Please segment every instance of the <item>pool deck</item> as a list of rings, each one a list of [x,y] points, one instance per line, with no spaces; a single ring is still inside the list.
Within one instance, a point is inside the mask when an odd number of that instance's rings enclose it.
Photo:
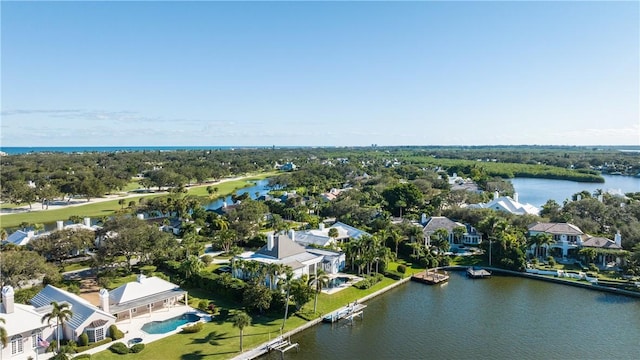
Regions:
[[[180,329],[175,330],[162,334],[148,334],[142,330],[142,326],[148,322],[157,321],[161,321],[181,315],[188,312],[194,312],[203,315],[208,315],[196,309],[184,305],[180,305],[155,311],[150,314],[140,315],[131,319],[116,322],[115,325],[126,335],[121,339],[117,340],[86,351],[81,353],[94,354],[106,350],[115,342],[121,342],[128,344],[130,339],[141,338],[144,345],[154,341],[179,333]]]

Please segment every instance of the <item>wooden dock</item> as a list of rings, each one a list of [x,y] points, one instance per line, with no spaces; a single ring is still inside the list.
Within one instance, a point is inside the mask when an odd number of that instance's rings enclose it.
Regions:
[[[467,276],[474,279],[478,279],[491,277],[492,273],[487,270],[477,267],[468,267],[466,271]]]
[[[411,277],[412,280],[424,283],[431,285],[437,284],[445,282],[449,280],[449,276],[446,271],[430,270],[426,270],[415,274]]]
[[[323,322],[332,323],[336,322],[342,319],[347,319],[353,321],[353,318],[358,316],[362,318],[363,316],[363,311],[367,306],[367,305],[354,302],[333,312],[328,314],[323,318]]]

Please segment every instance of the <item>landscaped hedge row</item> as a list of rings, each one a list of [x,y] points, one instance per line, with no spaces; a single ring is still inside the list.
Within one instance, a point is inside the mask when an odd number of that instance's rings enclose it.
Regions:
[[[82,352],[96,347],[113,341],[114,340],[110,337],[106,337],[106,338],[100,341],[92,343],[86,346],[80,346],[75,348],[76,352]]]
[[[235,302],[240,302],[243,298],[244,289],[246,285],[242,280],[236,279],[227,273],[218,274],[203,272],[198,274],[193,274],[189,279],[190,285],[200,288],[206,291],[214,292]],[[176,261],[167,261],[162,264],[162,268],[172,274],[172,278],[180,278],[180,263]]]
[[[383,280],[384,277],[383,274],[377,273],[376,274],[371,276],[367,276],[362,280],[355,284],[353,286],[359,289],[368,289],[379,282]]]

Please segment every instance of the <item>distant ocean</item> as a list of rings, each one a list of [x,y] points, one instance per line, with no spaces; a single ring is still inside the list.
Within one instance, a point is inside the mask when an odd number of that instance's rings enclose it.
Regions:
[[[221,150],[263,148],[269,148],[272,146],[97,146],[95,147],[0,147],[0,151],[4,152],[10,155],[33,153],[49,153],[53,152],[62,153],[76,153],[99,152],[123,152],[146,151],[168,151],[191,150]]]

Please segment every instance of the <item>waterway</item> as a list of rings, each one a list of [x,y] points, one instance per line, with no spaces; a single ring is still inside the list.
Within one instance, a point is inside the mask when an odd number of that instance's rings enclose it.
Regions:
[[[269,179],[263,179],[254,182],[254,185],[240,189],[234,192],[237,197],[246,193],[254,200],[261,196],[266,195],[272,188],[268,187]],[[214,210],[222,207],[225,201],[228,205],[233,204],[232,195],[225,196],[227,197],[217,199],[205,205],[205,209],[210,210]]]
[[[628,297],[516,277],[495,276],[490,279],[473,280],[466,278],[462,272],[453,272],[448,284],[432,286],[412,282],[401,286],[367,302],[363,320],[356,320],[352,325],[345,321],[335,325],[320,324],[292,337],[290,341],[300,343],[299,353],[292,349],[284,355],[285,359],[534,359],[635,359],[640,353],[640,300]],[[262,358],[271,360],[281,359],[277,351]]]
[[[605,178],[605,183],[588,183],[562,180],[531,178],[518,178],[510,179],[519,197],[519,202],[524,203],[528,203],[539,207],[546,203],[549,199],[555,200],[558,204],[562,205],[566,199],[570,199],[572,195],[585,190],[592,194],[599,189],[606,191],[611,190],[622,193],[635,192],[640,192],[640,177],[636,177],[615,175],[601,175]]]

